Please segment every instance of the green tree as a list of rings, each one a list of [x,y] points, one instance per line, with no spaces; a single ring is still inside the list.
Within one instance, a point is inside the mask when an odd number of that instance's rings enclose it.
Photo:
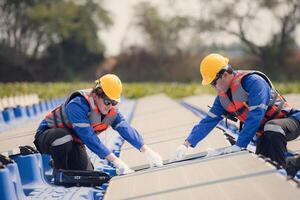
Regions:
[[[157,7],[148,2],[141,2],[135,6],[136,19],[136,23],[139,28],[145,33],[147,42],[148,50],[152,50],[151,51],[161,55],[173,55],[177,53],[182,51],[182,48],[180,47],[180,43],[182,35],[181,35],[185,30],[191,26],[191,22],[189,17],[185,16],[175,16],[165,17],[161,15]]]
[[[87,3],[83,5],[77,5],[71,2],[65,3],[61,5],[54,5],[51,9],[44,7],[44,9],[37,8],[40,13],[33,17],[40,23],[47,22],[46,25],[47,32],[51,37],[51,43],[44,52],[46,53],[45,58],[53,67],[53,78],[59,78],[62,74],[66,74],[64,78],[73,79],[75,74],[81,76],[83,71],[87,71],[87,66],[93,66],[98,65],[103,58],[103,54],[105,48],[102,42],[97,35],[98,32],[110,26],[112,22],[107,12],[101,7],[91,1],[87,1]],[[45,14],[44,10],[48,10],[48,14]],[[54,41],[60,38],[58,42]],[[56,19],[58,15],[60,19]],[[52,22],[58,22],[56,23],[50,23]]]
[[[26,1],[12,0],[3,0],[0,4],[1,45],[5,47],[12,48],[15,52],[12,56],[20,55],[27,56],[23,63],[18,63],[18,68],[22,67],[22,70],[31,75],[34,80],[41,78],[40,72],[46,72],[46,69],[53,71],[58,68],[62,71],[67,71],[72,72],[79,66],[85,68],[92,65],[99,64],[105,50],[103,43],[98,36],[98,32],[110,26],[112,22],[108,12],[101,5],[91,0],[81,1],[40,0],[30,0]]]
[[[211,1],[200,1],[203,9],[202,12],[202,16],[198,21],[199,30],[213,32],[217,34],[223,32],[236,36],[246,48],[249,53],[257,57],[261,60],[264,70],[274,75],[279,74],[278,69],[286,66],[286,61],[295,45],[295,31],[300,23],[300,0],[241,0],[223,1],[213,0]],[[263,44],[258,44],[257,39],[261,34],[260,30],[255,28],[257,23],[264,23],[264,17],[269,17],[270,19],[268,23],[273,24],[275,28],[271,31],[269,39]],[[256,32],[256,36],[250,36],[249,32]]]
[[[198,59],[190,55],[189,50],[185,44],[186,40],[193,39],[186,32],[191,29],[192,23],[190,17],[183,15],[179,15],[175,12],[169,15],[163,15],[159,8],[148,2],[142,1],[135,6],[135,26],[143,32],[143,38],[146,44],[142,47],[136,46],[132,46],[122,53],[118,58],[118,62],[113,70],[116,72],[122,74],[122,78],[127,81],[190,81],[199,75],[195,73],[198,63]],[[172,7],[170,10],[174,11]]]

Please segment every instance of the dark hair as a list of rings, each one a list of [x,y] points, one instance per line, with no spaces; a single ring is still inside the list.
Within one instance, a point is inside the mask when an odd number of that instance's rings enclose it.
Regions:
[[[231,65],[228,64],[227,66],[223,68],[216,74],[216,78],[215,79],[221,78],[224,73],[227,72],[229,74],[233,74],[234,70],[231,66]]]
[[[234,70],[231,65],[228,64],[226,71],[227,73],[232,74],[233,74]]]
[[[103,98],[107,97],[106,96],[102,88],[100,87],[95,87],[94,89],[93,87],[92,93],[95,93],[98,97]]]

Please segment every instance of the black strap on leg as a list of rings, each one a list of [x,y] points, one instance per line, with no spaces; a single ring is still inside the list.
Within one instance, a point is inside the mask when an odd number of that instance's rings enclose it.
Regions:
[[[21,156],[22,155],[27,155],[32,154],[39,153],[36,149],[30,146],[26,145],[27,146],[19,146]]]
[[[2,165],[6,165],[11,163],[15,163],[14,162],[12,159],[1,154],[0,155],[0,161]]]

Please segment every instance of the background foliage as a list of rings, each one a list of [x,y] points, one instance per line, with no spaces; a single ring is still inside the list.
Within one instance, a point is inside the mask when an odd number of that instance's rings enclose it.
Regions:
[[[153,94],[164,93],[171,97],[176,99],[192,95],[203,94],[215,94],[214,88],[210,87],[205,87],[200,84],[196,82],[187,84],[188,83],[166,82],[159,82],[155,83],[147,82],[145,83],[125,83],[123,87],[123,95],[127,98],[138,98]],[[92,83],[83,82],[65,83],[61,82],[55,83],[24,83],[21,82],[17,83],[0,83],[0,98],[7,96],[14,96],[18,95],[36,93],[42,99],[46,99],[65,96],[69,94],[75,90],[88,88],[93,87]],[[291,82],[289,83],[276,83],[274,84],[278,91],[283,94],[290,93],[300,93],[300,86],[299,82]]]
[[[220,53],[230,58],[230,62],[235,69],[252,69],[264,71],[274,81],[298,81],[300,74],[300,52],[297,40],[297,33],[300,29],[300,0],[233,0],[223,1],[213,0],[209,1],[201,0],[195,0],[195,7],[200,8],[196,15],[192,15],[178,11],[182,5],[182,1],[166,0],[169,2],[167,12],[149,0],[139,1],[134,8],[134,16],[131,23],[132,28],[141,32],[140,44],[123,46],[119,55],[108,58],[105,53],[106,48],[101,38],[101,33],[112,27],[114,18],[104,6],[103,1],[89,0],[1,0],[0,5],[0,82],[28,81],[33,82],[53,82],[92,81],[104,73],[114,73],[120,76],[123,82],[175,82],[188,83],[200,81],[199,70],[199,63],[202,58],[209,53],[214,52]],[[226,45],[221,43],[229,36],[235,38],[237,42]],[[269,30],[263,30],[267,25],[271,25]],[[106,62],[111,59],[115,62]],[[265,37],[264,41],[260,40]]]
[[[93,79],[94,68],[97,67],[104,58],[103,54],[105,49],[104,45],[98,36],[98,32],[110,26],[112,21],[107,11],[101,5],[90,0],[82,1],[71,1],[49,0],[28,0],[24,1],[14,0],[1,0],[0,5],[0,81],[43,81],[70,80],[86,78],[87,76]]]

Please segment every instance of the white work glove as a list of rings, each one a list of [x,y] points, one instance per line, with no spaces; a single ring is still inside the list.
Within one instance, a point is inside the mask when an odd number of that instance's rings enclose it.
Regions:
[[[237,152],[242,150],[242,148],[240,148],[240,147],[236,145],[231,145],[233,146],[228,147],[223,150],[223,154],[227,154]]]
[[[207,151],[207,156],[206,154],[205,158],[208,158],[216,156],[223,154],[223,152],[221,151],[215,150],[217,149],[208,148]]]
[[[163,166],[163,161],[161,157],[157,152],[153,151],[150,147],[146,146],[145,145],[145,150],[144,152],[148,161],[149,161],[150,167],[154,167],[155,166],[159,167]]]
[[[188,147],[186,145],[182,144],[179,146],[178,146],[175,152],[171,157],[169,161],[172,162],[181,160],[186,156],[188,149]]]
[[[127,166],[121,159],[117,158],[113,161],[113,163],[116,168],[116,173],[119,175],[123,175],[135,172]]]

